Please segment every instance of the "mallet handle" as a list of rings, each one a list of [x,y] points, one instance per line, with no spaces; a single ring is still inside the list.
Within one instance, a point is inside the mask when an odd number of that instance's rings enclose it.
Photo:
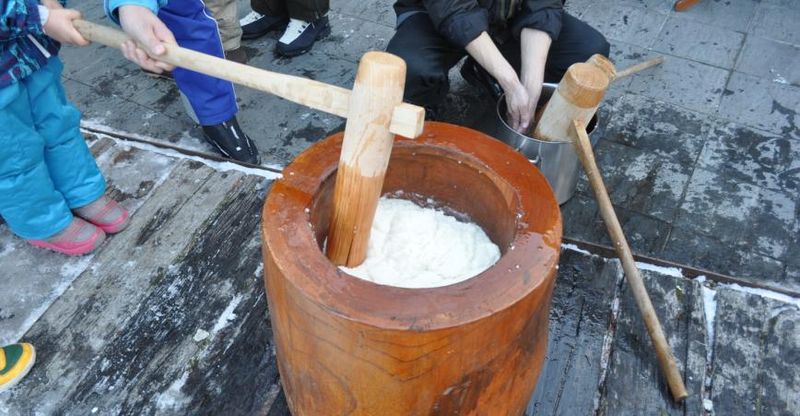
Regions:
[[[577,153],[584,168],[599,206],[601,215],[606,225],[609,235],[614,243],[614,247],[622,263],[625,275],[654,346],[661,369],[665,373],[672,395],[676,401],[680,401],[688,396],[674,356],[668,344],[657,316],[638,269],[633,258],[631,251],[613,207],[595,160],[591,144],[582,121],[574,120],[573,125],[577,138],[575,145]]]
[[[632,75],[641,71],[660,64],[663,63],[664,59],[663,56],[658,56],[658,57],[636,64],[617,72],[614,81],[618,80],[621,78]]]
[[[351,91],[344,88],[300,77],[264,70],[191,50],[172,44],[164,44],[167,52],[156,59],[167,63],[269,93],[305,106],[342,117],[347,117]],[[392,133],[407,137],[416,137],[421,133],[424,121],[424,109],[410,104],[402,103],[394,108],[390,129]],[[82,20],[75,20],[74,25],[83,37],[90,41],[119,49],[121,44],[131,38],[121,31]]]

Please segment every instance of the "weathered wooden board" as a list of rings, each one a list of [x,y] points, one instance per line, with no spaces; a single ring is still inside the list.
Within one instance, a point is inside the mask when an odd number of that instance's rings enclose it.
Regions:
[[[49,305],[68,288],[75,278],[92,264],[92,255],[83,257],[68,257],[52,252],[33,247],[11,233],[7,226],[1,225],[0,232],[0,276],[26,276],[14,282],[14,290],[0,291],[0,345],[17,341],[46,310]],[[160,183],[164,181],[177,164],[176,159],[136,149],[127,149],[123,146],[115,146],[113,140],[90,137],[91,150],[108,183],[108,193],[121,203],[133,214]]]
[[[800,309],[787,303],[722,287],[716,294],[717,310],[716,319],[714,360],[711,393],[715,413],[719,415],[737,414],[758,415],[800,415]]]
[[[550,316],[550,329],[547,355],[537,386],[526,413],[530,415],[580,415],[593,413],[595,393],[601,376],[601,360],[603,345],[611,320],[611,307],[621,275],[619,263],[607,261],[601,257],[589,256],[570,250],[562,250],[556,287],[554,291]]]
[[[257,227],[263,195],[263,179],[235,173],[217,173],[197,162],[181,162],[132,219],[131,228],[107,242],[94,258],[93,263],[35,325],[26,338],[34,342],[39,352],[37,368],[9,398],[19,412],[85,414],[100,411],[104,414],[143,414],[165,412],[192,413],[259,408],[276,378],[265,313],[266,308],[260,276],[260,253]]]
[[[620,299],[620,307],[609,364],[608,377],[601,391],[602,396],[598,413],[605,415],[703,415],[702,395],[704,378],[706,373],[706,343],[705,318],[700,284],[691,280],[643,271],[643,278],[668,340],[684,376],[684,382],[690,395],[681,405],[673,401],[658,363],[649,337],[634,300],[625,282]]]

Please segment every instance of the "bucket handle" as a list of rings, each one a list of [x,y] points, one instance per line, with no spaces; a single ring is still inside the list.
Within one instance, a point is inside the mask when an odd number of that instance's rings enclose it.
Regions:
[[[542,146],[542,142],[538,142],[538,148],[536,156],[534,159],[529,159],[529,161],[538,167],[540,167],[540,164],[542,160],[541,156]],[[515,150],[523,154],[522,150],[522,146],[518,146]]]

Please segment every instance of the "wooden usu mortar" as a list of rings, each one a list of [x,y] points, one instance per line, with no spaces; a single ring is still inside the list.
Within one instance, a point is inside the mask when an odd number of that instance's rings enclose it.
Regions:
[[[547,344],[549,306],[556,273],[562,230],[559,208],[545,179],[524,157],[507,146],[476,131],[443,123],[426,123],[424,132],[417,140],[395,139],[382,193],[397,193],[432,198],[478,223],[501,249],[502,257],[493,267],[470,279],[450,286],[426,289],[408,289],[380,285],[353,277],[337,269],[321,252],[331,216],[332,197],[343,134],[334,135],[310,147],[285,169],[283,178],[275,182],[263,208],[262,228],[266,286],[281,378],[290,409],[294,415],[433,415],[522,414],[537,382]]]

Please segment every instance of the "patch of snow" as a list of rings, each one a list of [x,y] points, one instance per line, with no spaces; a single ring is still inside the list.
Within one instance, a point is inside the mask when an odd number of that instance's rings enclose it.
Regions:
[[[259,264],[257,268],[254,272],[254,276],[258,278],[260,278],[262,277],[263,267],[263,262],[259,262]]]
[[[8,244],[4,246],[0,252],[0,257],[3,257],[15,251],[16,249],[13,244]]]
[[[219,331],[228,325],[230,321],[234,320],[236,318],[236,314],[233,312],[239,304],[243,298],[243,295],[239,294],[234,297],[220,316],[211,331],[211,335],[216,335]]]
[[[181,391],[188,378],[188,373],[184,372],[181,377],[173,381],[170,385],[168,389],[159,394],[155,404],[160,411],[178,410],[184,406],[190,399],[183,393]]]
[[[594,256],[595,255],[586,250],[579,248],[577,245],[568,243],[562,243],[561,248],[567,250],[573,251],[576,252],[590,256]]]
[[[253,175],[263,177],[269,179],[277,179],[283,176],[280,174],[260,169],[244,167],[235,163],[227,162],[221,162],[210,160],[197,156],[187,155],[172,149],[159,147],[154,145],[132,141],[128,142],[96,131],[90,132],[86,132],[102,138],[107,138],[117,143],[123,143],[128,146],[179,159],[193,160],[202,163],[207,166],[218,171],[237,171],[249,175]],[[158,139],[117,130],[107,126],[98,121],[93,119],[80,121],[83,128],[88,128],[138,139],[157,143]],[[265,167],[277,170],[282,170],[283,166],[271,165],[262,165]]]
[[[197,330],[194,336],[193,335],[193,340],[196,342],[200,342],[208,338],[211,335],[206,331],[201,329],[197,329]]]
[[[65,278],[70,279],[74,279],[82,273],[87,269],[91,261],[92,256],[86,256],[75,259],[77,261],[68,261],[63,264],[60,270],[60,275]]]
[[[788,80],[774,69],[770,69],[770,72],[775,75],[775,78],[773,78],[773,82],[786,85],[789,84]]]
[[[703,401],[706,411],[710,413],[713,412],[713,403],[710,397],[712,385],[712,377],[713,355],[715,348],[715,322],[717,310],[716,290],[710,288],[703,284],[706,280],[705,276],[701,276],[696,279],[701,285],[701,288],[706,326],[706,370],[704,375],[703,386],[704,390],[703,394],[704,398]]]
[[[648,263],[640,262],[636,262],[637,267],[641,270],[646,270],[673,277],[680,278],[684,277],[683,273],[680,268],[674,267],[668,267],[660,266]]]
[[[766,289],[742,286],[735,283],[730,284],[724,283],[719,285],[719,286],[746,293],[753,294],[758,296],[775,300],[792,305],[800,310],[800,298],[791,296],[778,292]]]
[[[609,326],[604,337],[601,351],[600,366],[600,375],[598,379],[598,387],[603,387],[607,376],[610,358],[611,358],[613,342],[616,334],[616,324],[619,317],[620,309],[620,288],[624,279],[624,273],[622,267],[618,266],[616,274],[614,297],[611,304],[611,316],[609,320]],[[600,406],[601,394],[602,389],[598,388],[593,399],[594,410],[596,414]],[[620,264],[618,260],[611,260],[618,265]]]

